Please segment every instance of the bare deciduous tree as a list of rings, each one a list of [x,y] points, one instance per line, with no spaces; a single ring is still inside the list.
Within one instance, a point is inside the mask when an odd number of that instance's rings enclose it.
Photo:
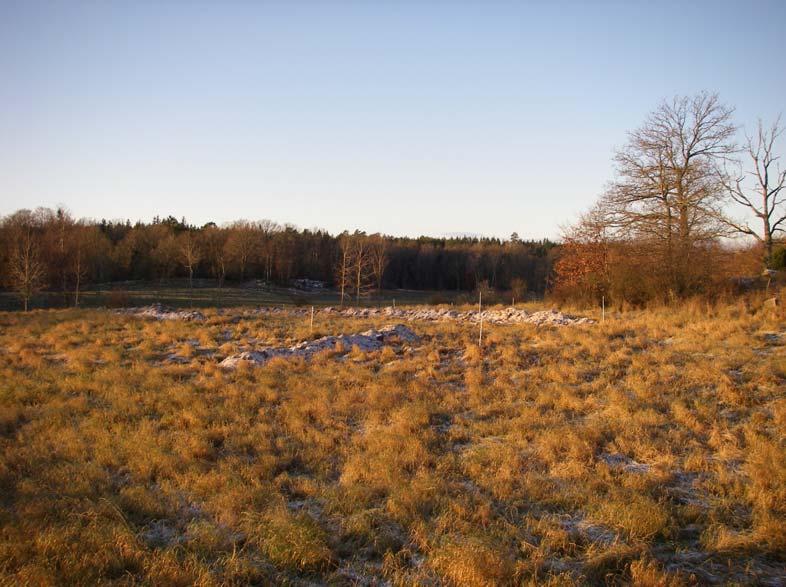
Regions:
[[[256,223],[256,229],[260,236],[259,251],[263,265],[264,277],[267,282],[271,282],[274,263],[274,254],[275,250],[274,243],[274,238],[277,233],[281,231],[281,226],[270,220],[265,219]]]
[[[339,248],[337,265],[336,263],[335,275],[336,287],[339,289],[341,306],[343,307],[347,290],[350,286],[350,279],[352,260],[352,254],[353,244],[350,236],[346,232],[339,236],[338,248]]]
[[[226,248],[227,236],[227,231],[213,225],[203,227],[201,236],[204,250],[211,274],[216,278],[219,290],[223,287],[227,269],[228,254]]]
[[[171,277],[176,268],[179,256],[180,255],[174,234],[168,233],[159,240],[152,251],[151,256],[158,269],[159,275],[162,280]]]
[[[519,277],[515,277],[511,279],[510,285],[511,293],[514,300],[517,299],[521,301],[526,301],[526,296],[528,291],[527,284],[525,280]]]
[[[58,271],[60,274],[60,279],[63,295],[67,300],[68,271],[67,252],[69,237],[75,223],[69,211],[64,206],[59,206],[55,212],[54,218],[51,220],[55,225],[54,235],[56,235],[56,240],[55,247],[50,246],[49,250],[50,260],[56,263],[57,268],[54,270],[50,269],[53,282]]]
[[[69,235],[69,264],[74,281],[74,307],[78,307],[81,285],[88,272],[88,265],[87,261],[89,241],[87,233],[89,229],[82,223],[78,222],[73,225]]]
[[[334,273],[335,284],[339,292],[342,307],[347,296],[354,294],[356,303],[359,303],[361,297],[373,289],[375,283],[374,262],[374,244],[373,240],[360,231],[356,231],[353,235],[346,232],[339,236],[338,257]]]
[[[751,236],[763,245],[765,254],[764,265],[768,267],[773,251],[773,239],[776,232],[784,232],[782,224],[786,219],[786,211],[780,207],[784,202],[781,193],[786,185],[786,170],[781,171],[777,163],[779,158],[774,151],[776,141],[783,132],[779,116],[770,128],[765,128],[760,119],[758,124],[757,133],[754,137],[748,136],[746,146],[752,169],[746,172],[741,171],[732,178],[727,178],[725,185],[728,195],[734,202],[747,208],[761,221],[761,233],[747,223],[725,218],[725,222],[736,232]],[[753,179],[754,186],[749,189],[744,184],[747,178]]]
[[[679,97],[661,104],[648,118],[643,126],[630,134],[628,143],[615,157],[618,177],[602,199],[611,228],[617,229],[617,237],[645,239],[660,246],[664,265],[671,276],[671,287],[682,289],[687,285],[692,251],[697,244],[710,242],[725,231],[719,219],[723,192],[720,180],[719,165],[737,152],[733,140],[736,128],[731,119],[734,110],[721,104],[715,94],[701,93],[693,97]]]
[[[232,223],[229,228],[230,232],[226,245],[229,257],[233,263],[238,269],[241,281],[245,280],[246,271],[256,252],[257,244],[257,239],[255,230],[253,224],[244,220]]]
[[[178,244],[180,259],[189,276],[189,288],[193,291],[193,275],[196,267],[202,259],[202,252],[198,242],[194,235],[193,236],[190,230],[181,234],[178,238]]]
[[[46,275],[45,265],[41,257],[40,243],[37,233],[37,223],[33,214],[26,210],[22,210],[9,217],[5,222],[8,235],[8,259],[7,278],[10,286],[22,299],[24,310],[28,311],[31,297],[44,287]]]
[[[372,288],[372,258],[371,254],[372,248],[368,238],[365,234],[355,232],[352,239],[353,243],[352,258],[352,275],[356,304],[359,303],[361,295],[365,294]]]
[[[373,274],[377,292],[380,292],[382,289],[384,273],[389,261],[388,252],[388,244],[386,239],[380,235],[373,235],[370,250],[370,264]]]

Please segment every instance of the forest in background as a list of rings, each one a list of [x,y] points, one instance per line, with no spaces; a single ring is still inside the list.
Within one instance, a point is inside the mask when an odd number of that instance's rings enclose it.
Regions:
[[[97,283],[167,280],[176,277],[211,279],[217,287],[256,284],[288,286],[306,279],[305,288],[316,282],[336,288],[355,301],[381,289],[402,289],[472,291],[478,288],[516,292],[521,300],[528,292],[543,295],[557,245],[549,241],[521,241],[516,234],[506,241],[490,238],[404,238],[357,232],[334,235],[319,229],[300,229],[266,220],[233,222],[222,226],[210,223],[197,227],[171,216],[138,223],[76,220],[65,209],[40,208],[34,211],[21,210],[4,218],[0,226],[3,284],[28,301],[40,290],[68,292],[74,305],[78,305],[80,292]]]
[[[341,300],[358,302],[376,290],[393,289],[508,292],[516,299],[548,293],[557,299],[589,304],[629,304],[668,303],[696,295],[711,297],[734,293],[756,285],[750,278],[766,280],[768,288],[777,270],[786,267],[786,252],[779,238],[786,227],[786,171],[780,169],[776,143],[784,131],[779,118],[769,125],[759,122],[757,129],[738,144],[740,129],[733,120],[734,110],[709,92],[662,102],[614,155],[614,178],[589,211],[564,230],[559,244],[547,240],[523,241],[515,233],[509,238],[407,238],[357,232],[332,235],[321,229],[303,229],[266,220],[241,220],[220,226],[210,222],[199,228],[172,216],[138,223],[77,220],[64,209],[20,210],[0,220],[0,281],[6,289],[16,292],[27,309],[34,294],[42,290],[67,292],[76,307],[87,286],[114,282],[164,280],[177,277],[214,279],[217,287],[258,283],[285,286],[320,283],[338,290]]]

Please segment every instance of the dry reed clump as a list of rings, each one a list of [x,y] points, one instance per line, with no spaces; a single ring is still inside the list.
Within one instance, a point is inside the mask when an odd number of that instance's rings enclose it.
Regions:
[[[599,324],[566,328],[488,324],[479,348],[476,326],[453,321],[412,323],[421,340],[410,348],[386,347],[372,353],[324,351],[307,360],[281,358],[231,371],[217,367],[222,358],[261,346],[289,346],[312,337],[308,318],[282,313],[205,311],[203,322],[153,321],[110,312],[79,310],[0,315],[0,584],[93,584],[119,582],[177,585],[347,583],[522,585],[622,584],[669,585],[698,583],[776,584],[784,578],[786,478],[786,337],[782,323],[763,313],[721,305],[625,312]],[[359,318],[319,313],[315,325],[321,336],[379,328],[387,318]]]
[[[618,491],[614,496],[608,496],[606,500],[594,507],[591,512],[591,517],[599,523],[620,530],[633,541],[651,541],[658,536],[667,537],[670,521],[668,507],[634,491]]]
[[[326,571],[332,565],[332,553],[328,543],[327,532],[311,517],[305,513],[294,514],[285,508],[279,508],[262,516],[251,515],[244,521],[244,527],[249,538],[272,563],[286,569],[308,572]]]
[[[513,556],[491,540],[466,536],[449,537],[445,543],[436,548],[430,557],[430,563],[439,575],[452,585],[476,587],[490,587],[512,583],[514,576],[515,568]]]

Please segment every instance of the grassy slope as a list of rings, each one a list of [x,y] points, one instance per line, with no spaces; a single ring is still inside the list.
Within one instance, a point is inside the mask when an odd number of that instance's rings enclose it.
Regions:
[[[699,307],[626,314],[595,326],[543,330],[528,326],[489,328],[483,353],[474,344],[476,332],[465,324],[414,324],[424,341],[413,349],[389,348],[371,355],[349,354],[344,361],[328,353],[310,363],[274,361],[263,367],[224,373],[216,360],[241,348],[247,339],[288,344],[309,336],[304,319],[208,314],[208,323],[152,322],[91,310],[0,314],[0,583],[63,584],[129,583],[166,584],[261,584],[324,580],[344,584],[372,576],[399,584],[425,583],[465,585],[623,583],[662,585],[711,581],[758,584],[782,575],[786,542],[786,341],[783,322],[733,306],[710,311]],[[319,317],[317,327],[322,334],[364,330],[370,321]],[[174,353],[186,364],[162,362]]]

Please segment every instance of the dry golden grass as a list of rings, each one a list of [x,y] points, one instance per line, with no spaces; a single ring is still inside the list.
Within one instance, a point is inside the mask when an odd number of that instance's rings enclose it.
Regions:
[[[457,323],[412,323],[422,342],[364,354],[356,348],[322,352],[309,361],[276,359],[261,367],[218,368],[221,357],[263,344],[289,344],[313,336],[302,316],[207,312],[206,322],[156,322],[100,311],[53,311],[0,315],[0,584],[60,585],[101,583],[167,585],[305,584],[560,585],[599,584],[676,585],[702,583],[775,584],[786,579],[786,325],[780,318],[743,306],[695,305],[613,315],[603,324],[575,327],[489,326],[481,349],[474,326]],[[317,315],[319,335],[361,331],[382,322]]]

